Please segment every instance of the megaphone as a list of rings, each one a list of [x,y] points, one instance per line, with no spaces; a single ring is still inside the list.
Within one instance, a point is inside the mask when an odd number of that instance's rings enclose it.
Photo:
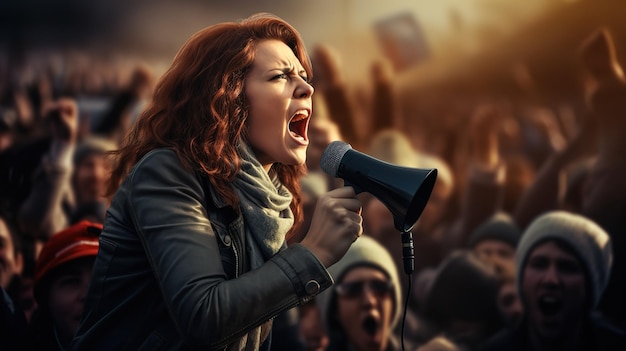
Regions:
[[[334,141],[327,146],[322,155],[320,164],[323,171],[331,176],[344,179],[345,183],[353,187],[357,193],[367,192],[375,196],[389,209],[393,216],[396,229],[402,232],[410,231],[419,218],[429,199],[437,177],[437,169],[423,169],[398,166],[380,160],[355,150],[347,143],[340,141]]]
[[[413,250],[412,229],[422,213],[429,199],[435,184],[437,176],[437,169],[422,169],[398,166],[380,160],[355,150],[347,143],[340,141],[334,141],[327,146],[322,155],[320,164],[323,171],[329,175],[343,179],[346,185],[352,186],[356,193],[367,192],[379,199],[390,211],[393,215],[395,228],[402,233],[402,238],[405,272],[408,274],[412,273],[414,260]]]

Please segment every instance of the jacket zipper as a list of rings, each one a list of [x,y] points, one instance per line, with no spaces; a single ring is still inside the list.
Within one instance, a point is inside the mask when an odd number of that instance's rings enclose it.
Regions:
[[[233,245],[231,246],[233,250],[235,261],[235,278],[239,276],[239,256],[236,248],[233,241]]]

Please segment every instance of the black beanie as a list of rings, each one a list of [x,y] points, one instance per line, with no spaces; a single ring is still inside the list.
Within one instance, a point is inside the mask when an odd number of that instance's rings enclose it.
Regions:
[[[473,248],[480,242],[484,240],[495,240],[507,243],[516,249],[520,236],[521,238],[521,230],[510,215],[504,212],[498,212],[484,222],[473,231],[469,240],[469,247]]]

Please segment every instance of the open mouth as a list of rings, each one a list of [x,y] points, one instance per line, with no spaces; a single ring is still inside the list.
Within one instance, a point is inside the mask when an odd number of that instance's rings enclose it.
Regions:
[[[542,313],[547,316],[551,316],[557,314],[561,310],[562,304],[562,300],[560,297],[552,296],[541,296],[538,301],[538,305]]]
[[[378,323],[374,317],[370,316],[363,321],[362,326],[364,330],[368,335],[373,336],[375,335],[378,328]]]
[[[307,140],[307,130],[309,117],[308,113],[304,112],[297,112],[292,118],[289,123],[289,131],[292,136],[297,139],[303,140]]]

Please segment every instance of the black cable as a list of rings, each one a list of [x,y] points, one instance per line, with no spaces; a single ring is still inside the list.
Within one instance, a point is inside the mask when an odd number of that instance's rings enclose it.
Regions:
[[[402,319],[401,334],[401,341],[402,351],[405,351],[404,335],[405,331],[405,327],[406,317],[408,309],[408,304],[411,294],[412,286],[412,282],[411,275],[407,274],[408,281],[408,285],[407,294],[405,299],[403,315]]]
[[[414,248],[412,234],[410,231],[402,231],[401,235],[404,267],[404,270],[407,276],[408,280],[408,285],[407,294],[405,299],[401,330],[401,339],[402,351],[405,351],[404,337],[406,317],[408,309],[408,304],[410,299],[412,286],[412,282],[411,275],[414,270]]]

